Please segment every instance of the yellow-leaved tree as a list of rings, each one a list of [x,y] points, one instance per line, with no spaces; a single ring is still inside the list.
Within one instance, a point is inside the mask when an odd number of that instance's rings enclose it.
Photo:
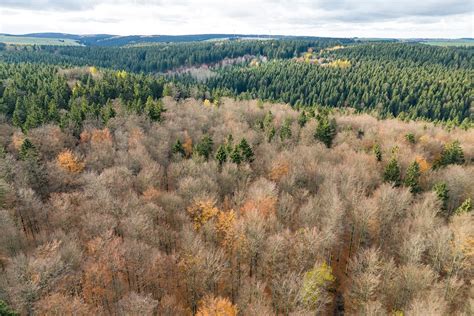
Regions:
[[[85,167],[85,163],[81,161],[80,160],[71,150],[68,149],[63,151],[57,156],[57,163],[59,167],[71,173],[79,173],[83,171]]]
[[[188,213],[193,220],[194,228],[198,230],[205,224],[210,220],[218,215],[219,211],[215,206],[215,201],[211,199],[205,199],[203,200],[199,200],[195,202],[187,209]]]
[[[196,315],[199,316],[236,316],[238,311],[236,306],[231,303],[229,299],[225,298],[219,297],[206,296],[200,303],[200,305]]]
[[[315,311],[317,313],[322,311],[325,305],[331,302],[331,297],[328,293],[332,286],[335,280],[335,278],[332,272],[332,268],[324,262],[323,263],[315,265],[313,269],[309,271],[305,274],[300,294],[302,303],[308,308]]]

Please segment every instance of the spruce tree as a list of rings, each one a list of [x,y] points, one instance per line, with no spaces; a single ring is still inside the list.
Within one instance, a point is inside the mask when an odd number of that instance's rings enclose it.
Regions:
[[[283,140],[287,139],[291,138],[292,134],[291,127],[291,121],[287,119],[282,126],[280,130],[280,137],[281,141],[285,141]]]
[[[398,162],[398,160],[394,157],[392,157],[388,164],[385,168],[383,176],[385,182],[388,182],[395,186],[399,186],[401,181],[400,180],[400,168]]]
[[[172,151],[174,154],[178,154],[182,156],[183,158],[185,155],[185,150],[181,141],[178,139],[173,146]]]
[[[213,142],[212,138],[208,135],[205,135],[201,140],[196,146],[196,153],[200,156],[204,157],[207,161],[208,160],[211,153],[212,152]]]
[[[433,188],[438,198],[442,203],[442,208],[445,212],[447,209],[447,204],[449,197],[449,189],[447,188],[447,184],[444,182],[440,182],[435,185],[434,188]]]
[[[246,139],[244,137],[239,144],[238,147],[239,151],[240,149],[241,156],[243,161],[248,162],[252,162],[254,158],[254,154]]]
[[[230,158],[232,162],[238,165],[242,162],[242,158],[239,147],[237,146],[235,146],[231,154],[230,153]]]
[[[334,119],[330,119],[325,115],[318,118],[318,125],[315,132],[314,137],[325,144],[327,148],[330,148],[334,139],[336,135],[336,122]]]
[[[27,137],[23,142],[20,148],[19,154],[21,159],[24,160],[26,160],[32,158],[36,158],[37,156],[36,149],[35,147]]]
[[[419,184],[419,178],[421,174],[420,171],[420,167],[417,161],[415,161],[408,167],[407,172],[404,181],[405,185],[409,187],[410,187],[410,191],[415,194],[420,192],[421,188]]]
[[[306,111],[301,111],[301,112],[298,117],[298,123],[300,127],[304,127],[308,121],[309,120],[305,112]]]
[[[467,213],[471,211],[473,207],[472,203],[472,199],[470,198],[468,198],[456,209],[455,214],[459,215],[460,214]]]
[[[463,164],[465,161],[464,154],[459,142],[460,141],[455,141],[453,142],[445,145],[445,146],[441,154],[441,157],[435,163],[434,162],[433,169],[437,169],[451,164]]]
[[[218,161],[219,165],[223,165],[227,160],[227,153],[226,149],[224,145],[220,145],[217,151],[215,158]]]
[[[379,144],[375,144],[373,148],[373,151],[376,158],[378,162],[382,161],[382,153],[381,146]]]

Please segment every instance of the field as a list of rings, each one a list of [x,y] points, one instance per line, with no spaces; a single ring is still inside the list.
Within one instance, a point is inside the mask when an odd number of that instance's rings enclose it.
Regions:
[[[441,40],[425,41],[421,43],[423,43],[428,45],[439,46],[447,47],[448,46],[459,46],[470,47],[474,46],[474,40],[467,39],[465,40],[451,40],[453,41],[447,40]]]
[[[38,38],[32,37],[12,36],[0,35],[0,43],[20,45],[44,45],[67,46],[78,46],[80,45],[77,41],[68,39],[50,38]]]

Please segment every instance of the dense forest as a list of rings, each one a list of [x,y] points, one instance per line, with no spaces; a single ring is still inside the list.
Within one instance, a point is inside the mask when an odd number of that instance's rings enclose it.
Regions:
[[[306,52],[308,48],[322,49],[328,47],[352,42],[351,40],[329,39],[313,40],[271,40],[259,41],[255,40],[210,42],[198,43],[160,44],[151,46],[118,48],[114,47],[62,47],[52,46],[18,47],[0,53],[0,58],[9,62],[29,62],[81,66],[91,65],[135,72],[163,72],[177,68],[196,65],[216,63],[226,58],[231,59],[247,55],[256,56],[265,56],[271,59],[284,59],[296,57],[301,53]]]
[[[418,315],[472,315],[472,281],[474,261],[474,229],[472,213],[474,195],[473,48],[442,48],[402,43],[362,43],[338,39],[230,41],[152,45],[145,47],[66,47],[2,46],[0,50],[0,315]]]
[[[378,120],[370,116],[326,111],[297,111],[285,105],[223,99],[217,105],[195,100],[178,101],[166,96],[162,101],[163,112],[158,122],[144,114],[128,113],[126,103],[113,102],[115,116],[107,121],[86,118],[78,135],[72,130],[49,124],[23,132],[5,121],[0,124],[2,154],[0,158],[1,185],[0,236],[0,299],[7,303],[0,308],[24,314],[51,315],[131,314],[148,315],[258,315],[287,314],[310,315],[345,311],[349,314],[466,315],[472,311],[470,299],[473,257],[472,199],[474,195],[474,147],[472,131],[446,130],[428,123],[405,123],[398,120]]]

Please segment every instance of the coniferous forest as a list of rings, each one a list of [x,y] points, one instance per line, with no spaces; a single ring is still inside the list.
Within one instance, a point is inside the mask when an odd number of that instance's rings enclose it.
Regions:
[[[473,201],[474,197],[473,48],[428,46],[424,44],[387,41],[368,42],[337,38],[297,38],[274,40],[229,40],[188,43],[155,43],[121,47],[0,45],[0,315],[463,315],[473,314],[472,282],[474,261]]]

